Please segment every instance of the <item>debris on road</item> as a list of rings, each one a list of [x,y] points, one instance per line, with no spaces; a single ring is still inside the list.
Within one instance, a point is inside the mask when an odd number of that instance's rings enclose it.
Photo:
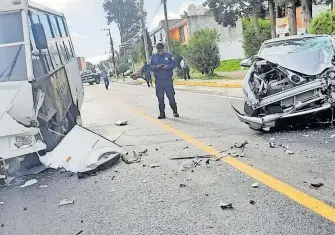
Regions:
[[[19,187],[22,188],[30,186],[35,184],[39,182],[35,179],[32,179],[27,181],[22,185]]]
[[[141,181],[144,183],[147,183],[147,181],[145,180]]]
[[[250,200],[250,204],[253,205],[255,205],[256,202],[254,200]]]
[[[234,148],[242,149],[242,153],[243,152],[245,147],[246,147],[247,144],[249,144],[248,141],[245,141],[241,143],[235,143]]]
[[[75,234],[77,235],[81,235],[79,234],[83,233],[83,230],[82,230],[77,233]]]
[[[208,165],[210,163],[210,159],[207,159],[206,161],[206,165]]]
[[[275,142],[271,142],[268,144],[270,148],[276,148],[277,147]]]
[[[232,203],[220,203],[221,210],[222,209],[224,210],[229,209],[233,209],[233,207]]]
[[[120,126],[124,126],[128,124],[128,121],[126,120],[119,120],[115,122],[115,125]]]
[[[74,204],[74,200],[68,199],[62,199],[59,204],[59,206],[63,206],[71,204]]]
[[[141,162],[141,158],[134,150],[133,153],[134,157],[133,159],[129,159],[129,158],[125,156],[127,155],[122,155],[121,158],[125,163],[129,165],[132,164]]]
[[[148,166],[151,168],[156,168],[160,167],[160,164],[156,163],[158,164],[152,164]]]
[[[182,149],[188,149],[190,147],[187,146]]]
[[[315,188],[319,188],[325,185],[323,183],[319,181],[314,181],[316,182],[313,182],[312,181],[311,186]]]
[[[181,189],[182,188],[184,188],[188,185],[184,184],[180,184]]]
[[[137,154],[141,157],[142,156],[147,156],[148,150],[146,149],[142,151]],[[135,151],[134,152],[135,154]]]
[[[4,202],[0,202],[0,205],[4,205]]]
[[[252,183],[252,188],[259,188],[259,184],[258,183],[254,183],[253,185]]]
[[[193,168],[196,168],[203,159],[196,158],[194,159],[193,159],[183,162],[181,166],[180,165],[180,170],[182,171],[193,170]]]
[[[333,139],[335,138],[335,134],[330,137]]]
[[[198,159],[196,158],[201,159],[208,159],[214,157],[213,155],[205,155],[201,156],[187,157],[182,157],[170,158],[170,160],[187,160]]]
[[[24,207],[23,210],[26,211],[27,209],[27,207]]]
[[[287,149],[285,151],[287,155],[291,155],[296,154],[292,151]]]

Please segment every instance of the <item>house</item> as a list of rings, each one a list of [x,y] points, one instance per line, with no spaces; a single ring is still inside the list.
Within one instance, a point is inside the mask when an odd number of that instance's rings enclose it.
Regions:
[[[212,12],[208,11],[205,7],[192,4],[188,7],[188,19],[177,19],[169,20],[169,39],[179,41],[186,43],[190,40],[192,34],[196,31],[200,29],[207,28],[216,29],[218,34],[218,38],[217,43],[220,50],[220,54],[221,60],[235,59],[244,58],[244,50],[242,46],[242,21],[240,20],[237,21],[236,27],[224,27],[218,24],[215,20]],[[155,30],[150,33],[150,37],[153,45],[155,45],[160,42],[162,43],[166,43],[166,36],[164,24],[164,21],[161,21],[159,25]]]

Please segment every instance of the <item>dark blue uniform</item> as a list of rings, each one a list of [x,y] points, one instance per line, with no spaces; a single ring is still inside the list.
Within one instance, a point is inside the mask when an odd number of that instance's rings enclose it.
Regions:
[[[146,63],[145,63],[141,70],[142,70],[143,75],[144,73],[144,78],[147,83],[148,87],[150,87],[150,82],[152,86],[152,80],[150,70],[150,66]]]
[[[175,93],[173,85],[173,81],[172,77],[173,75],[173,71],[176,67],[174,59],[172,55],[168,53],[164,52],[162,55],[158,54],[156,54],[152,55],[150,63],[150,68],[154,73],[154,74],[156,81],[156,95],[158,99],[159,103],[159,108],[161,113],[163,112],[164,113],[165,106],[164,99],[164,94],[165,92],[167,96],[172,110],[177,111],[177,108],[175,98]],[[156,67],[160,65],[162,65],[162,66],[166,65],[168,67],[164,69],[163,67],[159,68]]]

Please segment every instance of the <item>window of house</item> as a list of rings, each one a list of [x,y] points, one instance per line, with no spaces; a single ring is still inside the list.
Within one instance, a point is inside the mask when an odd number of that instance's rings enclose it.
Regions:
[[[61,37],[60,31],[57,21],[57,17],[53,16],[49,16],[50,22],[52,29],[53,36],[54,38],[59,37]]]
[[[67,31],[65,25],[64,19],[59,17],[58,18],[58,22],[62,38],[63,37],[68,37]]]
[[[54,69],[56,69],[60,67],[62,65],[58,50],[57,46],[55,42],[48,42],[48,47],[52,63],[53,63],[54,67]]]
[[[63,42],[57,42],[56,44],[58,48],[59,53],[62,63],[65,64],[68,60],[68,56],[66,51],[65,46]]]
[[[64,41],[63,44],[64,42],[65,49],[68,56],[69,60],[73,58],[74,58],[74,54],[72,49],[70,41]]]

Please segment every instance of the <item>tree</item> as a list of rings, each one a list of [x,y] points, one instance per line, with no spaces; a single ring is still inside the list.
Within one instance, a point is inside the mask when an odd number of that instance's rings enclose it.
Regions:
[[[275,8],[275,4],[274,0],[268,0],[269,15],[270,19],[271,27],[271,38],[276,38],[276,21]]]
[[[292,35],[297,35],[297,24],[296,11],[297,1],[299,0],[276,0],[278,5],[287,8],[287,12],[289,28],[289,34]]]
[[[229,26],[236,27],[236,22],[239,18],[252,16],[253,21],[253,25],[257,34],[259,31],[258,18],[261,14],[262,10],[264,13],[264,7],[263,0],[207,0],[203,5],[208,6],[213,13],[216,21],[225,27]]]
[[[323,34],[334,35],[335,33],[335,15],[333,12],[329,11],[327,12],[322,13],[311,21],[309,28],[309,33],[316,34]]]
[[[212,29],[202,29],[197,31],[192,35],[188,45],[186,49],[186,57],[191,65],[203,74],[213,74],[215,68],[219,67],[220,61],[219,49],[216,43],[217,35],[216,30]]]
[[[253,55],[257,54],[263,42],[271,38],[271,26],[269,21],[268,20],[258,19],[258,23],[260,28],[259,34],[256,34],[255,29],[256,28],[252,27],[253,23],[251,19],[250,18],[246,18],[242,20],[243,30],[243,46],[246,56],[253,56]]]
[[[312,0],[301,0],[301,5],[303,13],[303,17],[305,25],[306,25],[306,29],[308,29],[309,25],[312,20],[312,4],[313,4]]]
[[[119,29],[121,37],[121,43],[124,43],[131,39],[139,33],[141,28],[141,20],[142,18],[140,8],[140,4],[135,0],[105,0],[103,4],[104,9],[107,14],[106,18],[108,24],[115,22]]]
[[[188,18],[188,14],[187,11],[183,11],[183,14],[180,15],[181,19],[187,19]]]
[[[146,30],[146,34],[147,38],[148,48],[149,55],[151,58],[151,56],[153,52],[153,48],[152,43],[148,30]],[[140,49],[140,57],[142,61],[143,61],[147,60],[144,58],[146,58],[144,46],[144,39],[143,34],[141,37],[142,41],[142,45]]]

